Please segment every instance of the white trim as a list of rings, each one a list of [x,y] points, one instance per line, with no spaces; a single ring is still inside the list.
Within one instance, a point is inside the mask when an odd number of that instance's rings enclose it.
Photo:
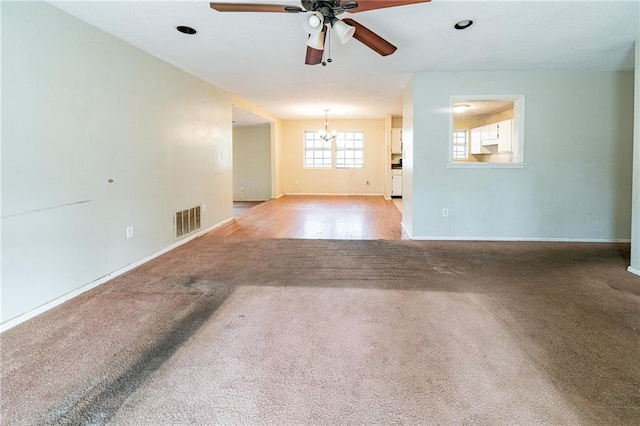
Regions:
[[[640,276],[640,269],[635,268],[631,266],[630,265],[627,269],[627,271],[633,274]]]
[[[265,202],[271,199],[272,198],[267,198],[269,199],[247,199],[233,200],[233,202]]]
[[[169,246],[144,258],[119,269],[68,293],[29,311],[0,324],[0,333],[8,330],[57,306],[110,280],[127,272],[164,254],[186,243],[204,235],[234,220],[233,217],[216,224],[207,229],[176,242]]]
[[[474,169],[524,169],[528,163],[519,162],[505,163],[479,162],[450,162],[446,164],[448,169],[467,169],[465,168]]]
[[[287,196],[375,196],[380,197],[380,196],[384,197],[384,194],[380,193],[381,194],[361,193],[286,193]]]
[[[401,221],[401,226],[404,231],[408,236],[409,238],[413,240],[414,238],[412,234],[407,228],[404,221]]]
[[[586,238],[562,238],[540,237],[477,237],[455,236],[415,236],[411,239],[417,240],[434,241],[494,241],[517,242],[561,242],[584,243],[630,243],[631,239],[608,239]]]
[[[284,196],[286,195],[283,193],[280,194],[274,197],[271,198],[274,199],[278,199],[283,197]]]

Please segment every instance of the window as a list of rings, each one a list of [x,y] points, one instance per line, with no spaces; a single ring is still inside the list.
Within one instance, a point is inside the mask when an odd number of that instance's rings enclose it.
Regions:
[[[350,132],[338,132],[336,139],[336,168],[363,168],[364,164],[363,152],[364,148],[363,135],[363,131],[354,131]]]
[[[319,133],[315,131],[305,131],[304,150],[304,168],[331,168],[332,164],[332,140],[326,141],[320,137]]]
[[[327,141],[323,139],[317,131],[305,131],[304,138],[304,168],[326,169],[334,167],[338,169],[360,169],[364,167],[364,132],[360,131],[337,132],[336,137]],[[335,148],[333,142],[335,139]]]
[[[467,133],[466,129],[461,131],[453,131],[453,160],[460,159],[468,159],[467,150]]]
[[[524,95],[479,95],[459,96],[450,96],[450,111],[449,168],[475,167],[514,168],[522,168],[526,166],[524,159]]]

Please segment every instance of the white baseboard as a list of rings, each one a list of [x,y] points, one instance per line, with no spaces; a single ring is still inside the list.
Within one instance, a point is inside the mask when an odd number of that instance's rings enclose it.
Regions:
[[[274,197],[271,198],[273,199],[277,199],[281,198],[286,194],[282,193]]]
[[[271,198],[267,199],[245,199],[233,200],[233,202],[264,202],[270,200]]]
[[[287,193],[284,195],[291,196],[368,196],[377,197],[384,196],[384,194],[359,193]]]
[[[0,325],[0,333],[10,329],[63,303],[102,284],[133,269],[158,257],[186,243],[202,236],[234,220],[234,218],[229,218],[206,229],[174,243],[171,245],[142,259],[108,274],[79,288],[42,305],[30,311],[8,320]]]
[[[408,236],[409,238],[413,240],[414,238],[407,228],[404,222],[405,221],[401,221],[401,226],[404,231]]]
[[[415,240],[436,241],[493,241],[516,242],[560,242],[583,243],[630,243],[631,239],[603,239],[581,238],[559,238],[537,237],[477,237],[455,236],[415,236],[411,238]]]
[[[640,276],[640,269],[634,268],[636,267],[629,266],[627,270],[629,272],[636,275]]]

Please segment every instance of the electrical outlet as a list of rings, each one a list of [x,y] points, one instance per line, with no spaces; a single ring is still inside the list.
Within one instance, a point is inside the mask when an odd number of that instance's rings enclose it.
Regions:
[[[204,204],[202,204],[201,208],[202,212],[206,212],[207,206],[205,202]]]
[[[227,159],[227,155],[226,152],[222,151],[220,152],[220,156],[222,160],[226,160]]]
[[[449,209],[447,208],[443,208],[442,211],[442,217],[449,217]]]
[[[127,239],[133,238],[134,236],[134,227],[132,226],[130,226],[126,228],[126,235]]]
[[[242,191],[244,191],[244,186],[241,186],[240,189]]]

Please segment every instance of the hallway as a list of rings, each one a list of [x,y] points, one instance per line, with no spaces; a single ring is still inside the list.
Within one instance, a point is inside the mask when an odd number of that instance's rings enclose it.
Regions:
[[[207,234],[207,237],[293,238],[298,239],[345,239],[360,240],[379,239],[392,240],[409,239],[401,227],[402,214],[393,202],[377,196],[286,196],[262,203],[243,212],[236,216],[234,221]]]

